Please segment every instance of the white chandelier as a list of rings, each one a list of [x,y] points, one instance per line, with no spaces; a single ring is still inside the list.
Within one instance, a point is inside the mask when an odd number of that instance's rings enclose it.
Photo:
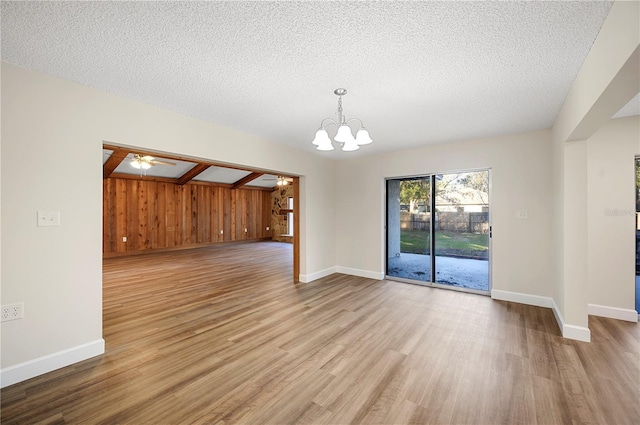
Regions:
[[[327,118],[323,119],[312,143],[317,146],[317,150],[326,151],[330,151],[334,149],[332,142],[326,129],[331,125],[335,125],[338,131],[333,139],[337,142],[342,143],[342,151],[354,151],[360,148],[360,146],[372,143],[371,139],[368,132],[360,119],[356,118],[347,119],[343,114],[342,103],[342,96],[347,94],[347,90],[343,88],[338,88],[333,92],[339,97],[338,104],[338,108],[336,114],[339,117],[337,121],[331,118]],[[353,121],[359,122],[360,127],[356,134],[355,139],[352,133],[351,129],[348,124]]]

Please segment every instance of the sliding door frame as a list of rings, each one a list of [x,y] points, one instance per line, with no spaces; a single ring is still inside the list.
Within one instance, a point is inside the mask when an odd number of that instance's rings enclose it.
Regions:
[[[384,262],[385,279],[406,283],[476,294],[490,296],[492,288],[493,250],[493,227],[492,220],[493,214],[492,199],[493,201],[492,188],[492,167],[483,168],[463,169],[404,176],[389,177],[385,177],[384,182],[385,193],[384,194]],[[488,172],[489,197],[488,202],[489,213],[488,222],[489,227],[488,250],[488,291],[458,287],[451,285],[441,284],[435,282],[436,265],[435,246],[435,208],[435,193],[436,189],[435,184],[436,176],[448,174],[481,172],[484,171]],[[388,232],[389,220],[388,181],[398,180],[423,179],[428,178],[430,182],[430,193],[432,201],[431,209],[430,230],[430,280],[429,282],[392,276],[388,275],[389,261],[389,249]]]

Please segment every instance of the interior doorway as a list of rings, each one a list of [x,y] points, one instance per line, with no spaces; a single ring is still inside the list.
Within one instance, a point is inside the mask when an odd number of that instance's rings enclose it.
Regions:
[[[276,230],[273,225],[274,211],[272,206],[274,190],[284,183],[291,188],[285,209],[291,225],[280,232],[288,234],[293,245],[293,281],[298,282],[300,273],[300,202],[300,181],[299,177],[227,164],[165,152],[157,152],[130,146],[103,143],[103,257],[130,255],[144,252],[195,248],[222,243],[271,240]]]
[[[490,241],[491,231],[489,209],[489,169],[454,173],[432,174],[414,177],[386,179],[387,199],[387,247],[386,276],[391,279],[431,286],[436,286],[485,294],[490,292]]]

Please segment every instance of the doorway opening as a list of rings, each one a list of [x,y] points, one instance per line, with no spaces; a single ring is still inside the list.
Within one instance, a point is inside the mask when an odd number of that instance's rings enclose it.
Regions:
[[[153,251],[174,251],[223,243],[272,240],[275,233],[273,222],[272,194],[282,180],[290,187],[287,209],[290,226],[285,228],[282,233],[292,234],[293,252],[293,281],[298,282],[300,271],[300,257],[299,204],[300,179],[243,167],[169,153],[149,151],[134,147],[103,143],[103,257],[130,255]]]
[[[491,229],[489,217],[489,169],[463,172],[436,174],[413,177],[387,179],[387,249],[386,274],[387,278],[430,286],[435,286],[477,293],[488,294],[490,290],[490,243]]]

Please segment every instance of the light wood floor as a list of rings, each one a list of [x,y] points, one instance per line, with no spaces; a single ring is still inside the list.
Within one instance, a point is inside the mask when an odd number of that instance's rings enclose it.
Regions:
[[[309,284],[291,284],[291,245],[266,242],[110,259],[104,261],[104,331],[106,354],[2,390],[2,423],[165,424],[199,423],[222,424],[405,424],[640,424],[640,325],[601,318],[591,318],[592,344],[561,339],[551,310],[492,300],[488,297],[387,281],[379,281],[337,274]]]

